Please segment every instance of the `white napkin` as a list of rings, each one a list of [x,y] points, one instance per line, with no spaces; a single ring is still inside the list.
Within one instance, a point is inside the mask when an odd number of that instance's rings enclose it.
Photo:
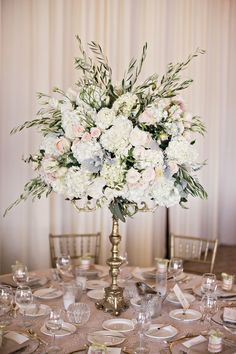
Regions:
[[[108,347],[107,350],[107,354],[121,354],[121,348],[114,348]],[[91,354],[91,349],[92,351],[91,347],[89,347],[88,354]]]
[[[19,344],[23,344],[25,342],[29,340],[29,338],[28,337],[13,331],[11,331],[7,333],[4,336],[4,337],[12,340]]]
[[[225,307],[224,309],[223,316],[223,320],[228,322],[232,322],[235,323],[236,321],[236,308]]]
[[[201,343],[206,341],[206,338],[204,336],[200,335],[198,336],[197,336],[193,338],[182,343],[185,347],[189,348],[193,346]]]

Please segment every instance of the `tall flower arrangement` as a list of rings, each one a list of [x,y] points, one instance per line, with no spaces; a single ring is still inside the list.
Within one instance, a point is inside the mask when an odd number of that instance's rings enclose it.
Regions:
[[[43,136],[39,150],[24,160],[31,164],[36,173],[36,177],[32,179],[25,185],[23,193],[6,211],[29,197],[40,198],[45,193],[47,197],[53,191],[62,195],[76,205],[78,209],[91,210],[98,207],[108,206],[115,217],[124,221],[126,216],[132,216],[139,210],[148,210],[160,206],[170,207],[176,204],[185,205],[189,195],[206,199],[207,195],[197,178],[197,172],[205,163],[198,163],[198,153],[195,147],[195,133],[204,134],[205,128],[199,117],[193,115],[187,111],[184,101],[179,95],[180,91],[188,87],[192,80],[181,80],[181,71],[185,69],[191,60],[203,51],[198,50],[185,61],[175,65],[169,64],[166,73],[159,79],[158,74],[153,74],[142,83],[137,82],[146,56],[147,44],[144,45],[140,61],[132,59],[119,85],[112,84],[112,70],[100,46],[92,41],[88,45],[95,58],[88,56],[82,45],[81,40],[77,37],[81,56],[75,59],[75,64],[81,75],[75,89],[69,89],[65,92],[54,87],[54,96],[38,93],[39,101],[42,107],[37,114],[37,118],[13,129],[11,133],[18,132],[25,128],[37,127]]]

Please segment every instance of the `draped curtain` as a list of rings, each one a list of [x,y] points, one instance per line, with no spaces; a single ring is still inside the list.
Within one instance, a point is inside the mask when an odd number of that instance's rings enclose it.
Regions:
[[[31,128],[13,136],[8,135],[11,129],[27,120],[33,119],[39,107],[36,98],[36,92],[50,93],[55,86],[65,90],[69,87],[74,87],[78,77],[73,60],[79,53],[75,35],[79,34],[84,43],[93,40],[99,42],[107,55],[113,70],[114,82],[120,80],[129,60],[140,55],[143,43],[148,42],[148,53],[141,80],[154,72],[164,73],[167,63],[183,60],[198,47],[206,49],[206,54],[194,60],[185,72],[183,76],[194,78],[194,83],[183,95],[187,102],[189,110],[203,117],[208,131],[205,138],[199,137],[200,160],[207,160],[207,164],[198,176],[210,195],[208,200],[190,199],[187,211],[178,206],[169,209],[170,228],[172,232],[206,237],[210,239],[218,237],[222,244],[235,244],[236,217],[235,219],[236,193],[234,179],[236,167],[234,154],[236,125],[234,97],[236,50],[236,0],[1,0],[0,5],[1,20],[0,33],[1,56],[0,155],[0,200],[1,216],[6,207],[19,196],[25,183],[34,175],[29,166],[22,163],[22,155],[26,156],[37,151],[41,136]],[[10,272],[10,266],[17,259],[27,263],[30,269],[45,268],[50,265],[48,237],[49,232],[55,233],[86,232],[102,231],[102,240],[100,262],[104,263],[111,250],[108,237],[111,231],[111,216],[106,208],[90,213],[77,213],[69,202],[56,195],[52,195],[47,199],[34,202],[27,201],[12,210],[5,218],[1,218],[0,259],[0,272]],[[166,210],[159,207],[155,213],[140,213],[120,225],[120,233],[122,237],[121,252],[127,250],[130,264],[147,266],[153,264],[154,258],[165,254],[166,223]]]

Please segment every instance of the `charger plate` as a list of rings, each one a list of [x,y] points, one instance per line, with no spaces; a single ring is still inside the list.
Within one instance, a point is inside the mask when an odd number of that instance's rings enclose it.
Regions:
[[[42,304],[41,303],[38,307],[36,304],[31,304],[26,308],[25,313],[25,315],[31,317],[38,317],[48,315],[51,309],[48,305]],[[18,311],[22,314],[24,312],[23,309],[21,309]]]
[[[175,336],[178,332],[178,330],[174,327],[171,325],[165,325],[162,329],[163,324],[153,324],[155,325],[151,325],[150,327],[145,333],[146,336],[152,338],[161,340],[171,338]]]

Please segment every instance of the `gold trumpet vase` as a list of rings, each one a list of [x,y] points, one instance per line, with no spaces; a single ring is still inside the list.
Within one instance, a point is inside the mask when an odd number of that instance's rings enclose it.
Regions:
[[[123,294],[123,288],[118,286],[117,280],[120,270],[120,266],[122,265],[123,261],[121,257],[119,257],[119,244],[121,240],[121,236],[119,234],[119,226],[118,219],[113,215],[112,224],[112,232],[109,238],[112,245],[111,252],[111,257],[107,260],[107,264],[110,268],[109,272],[112,280],[110,286],[105,289],[105,294],[104,299],[96,303],[96,307],[106,312],[109,312],[114,315],[117,316],[128,308],[128,302],[125,301]]]

